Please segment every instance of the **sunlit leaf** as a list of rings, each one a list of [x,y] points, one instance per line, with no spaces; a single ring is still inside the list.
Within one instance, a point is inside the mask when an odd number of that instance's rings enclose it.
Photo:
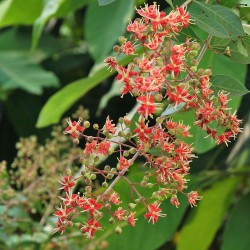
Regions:
[[[207,250],[212,242],[217,231],[220,227],[222,223],[233,197],[238,180],[237,178],[228,178],[215,184],[209,189],[201,193],[203,199],[199,203],[197,207],[193,209],[192,213],[191,213],[187,222],[182,229],[178,237],[177,250]]]
[[[81,7],[85,4],[86,4],[86,0],[45,0],[44,4],[43,9],[40,16],[38,17],[34,23],[33,27],[32,42],[32,48],[35,48],[41,35],[43,28],[49,19],[56,16],[59,17],[63,16]]]
[[[11,25],[20,25],[18,24],[27,25],[32,24],[34,20],[38,17],[41,11],[42,7],[43,0],[27,0],[23,1],[17,0],[9,0],[5,1],[1,1],[0,4],[0,27],[5,27]]]
[[[32,61],[26,54],[15,52],[0,52],[0,85],[3,90],[12,90],[17,88],[22,89],[30,93],[37,94],[41,94],[44,87],[53,87],[58,86],[58,81],[56,77],[53,73],[46,71],[41,67],[37,64]]]
[[[126,28],[125,26],[132,17],[134,12],[135,1],[119,0],[109,5],[103,6],[98,6],[97,0],[88,7],[87,11],[84,25],[84,29],[89,50],[91,54],[96,61],[100,61],[104,59],[107,54],[111,51],[114,44],[118,39],[118,37],[124,33]]]

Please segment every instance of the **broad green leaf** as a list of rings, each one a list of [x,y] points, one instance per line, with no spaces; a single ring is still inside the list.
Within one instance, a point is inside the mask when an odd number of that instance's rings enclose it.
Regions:
[[[211,67],[213,75],[218,75],[222,73],[240,82],[245,82],[246,70],[247,70],[246,66],[243,67],[242,65],[234,63],[224,56],[215,54],[209,51],[207,51],[202,59],[201,63],[200,63],[199,67],[206,69]],[[185,142],[189,143],[193,143],[194,148],[197,153],[203,153],[213,148],[217,145],[213,139],[209,138],[204,138],[208,135],[198,127],[193,125],[193,124],[196,119],[193,110],[185,113],[173,115],[174,120],[179,121],[183,120],[185,124],[191,125],[190,133],[194,136],[192,137],[188,137],[182,138]],[[235,97],[229,102],[229,107],[233,108],[233,110],[237,109],[240,103],[241,97]]]
[[[239,0],[220,0],[220,4],[230,8],[234,7],[241,1]]]
[[[21,52],[21,51],[25,53],[37,62],[40,62],[45,59],[52,54],[57,53],[63,49],[62,42],[55,38],[47,34],[44,35],[41,40],[40,43],[39,49],[32,51],[30,50],[31,44],[31,34],[29,31],[28,33],[26,29],[19,29],[15,27],[15,28],[8,29],[5,31],[1,32],[0,39],[0,51],[17,51]]]
[[[212,242],[215,235],[217,231],[221,226],[221,225],[229,207],[235,192],[236,186],[238,182],[238,178],[228,178],[215,184],[209,189],[201,193],[203,199],[199,203],[197,207],[193,209],[187,222],[179,233],[178,237],[177,250],[207,250]]]
[[[83,96],[91,89],[97,85],[105,79],[115,73],[115,71],[110,72],[107,68],[107,66],[103,63],[98,66],[99,67],[95,71],[90,74],[89,77],[78,80],[71,83],[66,86],[53,95],[47,102],[42,109],[39,116],[36,126],[40,128],[59,122],[60,119],[64,112],[74,104],[79,98]],[[119,60],[119,64],[125,65],[131,61],[133,57],[123,57],[121,56]]]
[[[220,91],[223,90],[224,90],[230,93],[229,97],[237,96],[241,96],[246,94],[249,93],[249,92],[243,84],[237,80],[225,75],[214,75],[216,76],[212,76],[210,80],[212,83],[212,88],[216,94]]]
[[[230,9],[226,7],[218,5],[213,5],[207,4],[197,1],[196,0],[194,4],[199,6],[204,11],[205,15],[208,19],[207,20],[209,23],[214,21],[216,22],[218,27],[222,27],[226,30],[228,38],[232,38],[233,40],[237,40],[238,36],[243,36],[244,32],[241,21],[237,15]],[[216,36],[216,34],[211,34]]]
[[[98,0],[98,4],[101,6],[107,5],[112,3],[117,0]]]
[[[170,204],[169,200],[165,201],[162,205],[163,213],[167,214],[167,218],[160,218],[158,222],[153,225],[152,223],[148,223],[143,216],[143,215],[139,217],[135,228],[128,226],[124,227],[121,235],[117,235],[113,233],[107,240],[109,245],[108,249],[113,250],[128,250],[126,249],[135,250],[141,249],[146,250],[154,250],[159,248],[163,244],[171,239],[176,231],[188,206],[187,202],[181,197],[180,201],[181,203],[180,207],[177,208]]]
[[[54,87],[58,86],[58,81],[56,77],[53,73],[46,71],[41,67],[37,64],[32,61],[26,54],[15,52],[0,52],[0,85],[3,90],[12,90],[17,88],[22,89],[30,93],[35,94],[41,94],[44,87]]]
[[[249,249],[250,243],[249,233],[250,229],[250,219],[249,215],[250,207],[250,195],[249,193],[246,195],[237,202],[231,213],[225,228],[222,241],[222,250],[245,250]]]
[[[231,55],[227,57],[233,61],[243,64],[249,64],[250,62],[250,36],[243,36],[241,39],[241,41],[246,51],[245,53],[249,54],[246,56],[242,54],[242,50],[240,53],[238,46],[238,43],[232,41],[229,45],[231,53]]]
[[[27,0],[23,1],[17,0],[8,0],[0,2],[0,27],[5,27],[11,25],[27,25],[32,24],[34,20],[38,17],[41,11],[42,7],[43,0]]]
[[[170,105],[166,108],[164,112],[162,112],[161,116],[168,116],[174,114],[178,112],[184,107],[186,103],[183,102],[179,104],[175,106],[176,105]]]
[[[246,47],[245,46],[240,39],[239,41],[238,39],[237,47],[238,51],[245,57],[249,56],[248,55],[248,52]]]
[[[219,23],[215,20],[205,16],[192,15],[192,18],[193,16],[195,20],[195,24],[202,29],[207,32],[214,36],[222,38],[226,38],[230,37],[227,32],[225,28]]]
[[[85,20],[84,27],[86,38],[88,44],[89,50],[92,56],[96,61],[100,61],[104,59],[107,54],[111,51],[114,44],[118,39],[119,36],[125,32],[126,26],[129,20],[133,16],[134,10],[135,1],[133,0],[129,1],[125,0],[120,0],[109,5],[100,7],[96,1],[88,7]]]
[[[240,16],[241,20],[243,20],[250,21],[250,7],[241,7],[240,10]]]
[[[56,17],[54,16],[60,17],[64,16],[70,12],[71,12],[81,7],[85,4],[86,4],[86,0],[45,0],[43,8],[41,15],[37,18],[33,26],[32,43],[32,48],[34,49],[37,45],[39,39],[41,35],[43,28],[47,22],[51,17]]]

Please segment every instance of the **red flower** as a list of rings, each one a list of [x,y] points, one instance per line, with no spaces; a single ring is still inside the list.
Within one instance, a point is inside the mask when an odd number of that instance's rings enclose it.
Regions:
[[[80,199],[78,203],[78,206],[84,210],[84,211],[88,211],[91,215],[95,215],[94,214],[99,212],[99,210],[104,206],[101,204],[97,203],[97,201],[95,199],[91,198],[82,198],[84,199]]]
[[[121,47],[124,54],[129,55],[134,54],[135,50],[131,42],[129,41],[125,43],[124,43]]]
[[[115,134],[115,130],[116,132],[115,128],[115,124],[112,124],[112,120],[109,119],[109,115],[106,119],[105,126],[104,124],[103,130],[106,132],[108,132],[112,134]]]
[[[59,189],[64,189],[67,193],[75,184],[74,177],[72,176],[64,176],[66,177],[60,176],[60,178],[59,183],[63,186]]]
[[[196,206],[196,201],[201,199],[203,197],[199,196],[198,197],[198,192],[196,191],[191,191],[188,195],[188,201],[191,206],[191,207]]]
[[[158,217],[164,217],[167,215],[161,214],[162,209],[161,211],[160,207],[159,209],[160,203],[156,203],[148,205],[147,209],[147,213],[143,216],[150,222],[151,220],[153,224],[158,221]]]
[[[116,211],[115,209],[114,215],[118,221],[120,221],[124,219],[124,216],[127,211],[125,210],[121,207],[119,207]]]
[[[82,121],[82,119],[81,116],[77,122],[75,121],[74,120],[72,123],[70,118],[66,119],[67,122],[69,126],[64,130],[64,134],[69,134],[74,138],[78,138],[84,130],[84,127],[80,126],[80,125]]]
[[[65,221],[65,220],[73,210],[73,208],[66,208],[66,206],[64,207],[61,206],[61,207],[57,209],[54,215],[58,217],[62,222]]]
[[[128,168],[130,165],[129,161],[125,158],[122,156],[121,156],[119,160],[118,165],[119,170],[122,170]]]
[[[87,238],[89,238],[93,237],[96,231],[96,230],[100,230],[101,229],[101,225],[100,222],[96,221],[92,219],[89,219],[81,229],[81,231],[85,234],[83,235]]]
[[[97,152],[104,155],[105,157],[108,153],[109,148],[110,150],[111,143],[108,141],[102,141],[104,142],[100,142]]]
[[[137,111],[143,116],[147,119],[150,115],[155,113],[156,111],[156,105],[154,101],[154,98],[151,94],[146,96],[141,96],[137,98],[137,102],[138,101],[142,103],[140,107],[139,107]]]
[[[128,215],[127,221],[129,225],[134,227],[135,225],[135,221],[138,220],[134,218],[134,216],[135,212],[130,212],[129,217]]]

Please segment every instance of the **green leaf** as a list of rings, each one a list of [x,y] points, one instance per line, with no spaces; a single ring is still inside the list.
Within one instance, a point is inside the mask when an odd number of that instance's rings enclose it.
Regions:
[[[172,9],[174,9],[174,6],[172,0],[167,0],[165,1],[169,4]]]
[[[115,1],[117,0],[98,0],[99,7],[100,6],[102,6],[110,4],[114,2]]]
[[[247,67],[239,64],[236,64],[228,59],[228,58],[222,55],[218,55],[211,52],[207,51],[203,57],[199,66],[200,67],[205,69],[207,68],[211,68],[214,75],[218,75],[222,73],[240,82],[245,82],[245,79]],[[196,118],[193,111],[189,111],[191,112],[187,112],[180,114],[176,114],[172,116],[175,121],[182,121],[186,124],[191,126],[190,132],[194,137],[187,137],[181,139],[188,143],[193,143],[194,148],[197,153],[204,153],[218,145],[210,138],[204,138],[208,135],[198,127],[193,125]],[[240,103],[241,97],[235,97],[230,101],[229,106],[234,110],[238,107]]]
[[[241,1],[239,0],[220,0],[220,4],[230,8],[234,7]]]
[[[243,7],[241,8],[240,9],[240,16],[241,20],[243,20],[250,21],[250,7]]]
[[[227,211],[232,200],[238,180],[237,178],[228,178],[215,184],[209,189],[200,194],[204,197],[198,204],[197,208],[193,208],[187,223],[184,226],[180,232],[179,236],[179,240],[177,244],[177,250],[207,250],[212,242],[215,235],[218,229],[220,228]]]
[[[222,38],[228,38],[229,36],[225,28],[219,23],[215,20],[208,17],[195,15],[191,15],[193,16],[195,20],[195,24],[202,29],[207,32],[214,36]]]
[[[10,90],[18,88],[26,91],[33,94],[41,94],[44,87],[53,87],[58,86],[58,81],[54,74],[46,71],[37,64],[32,61],[27,55],[23,53],[13,52],[0,52],[0,85],[3,90]]]
[[[146,250],[151,250],[158,249],[161,245],[170,240],[171,240],[179,225],[181,221],[188,206],[187,202],[185,202],[182,196],[180,200],[181,204],[178,209],[170,204],[169,200],[165,201],[162,205],[163,213],[167,214],[167,218],[160,218],[158,222],[154,224],[148,223],[143,216],[139,217],[135,228],[128,226],[124,227],[121,235],[117,235],[113,233],[110,237],[107,238],[109,245],[108,249],[113,250],[128,250],[126,249],[135,250],[141,249]]]
[[[115,73],[115,71],[110,72],[105,64],[103,62],[97,66],[94,66],[95,70],[86,78],[81,79],[73,82],[69,84],[60,90],[51,97],[50,98],[43,107],[40,113],[36,126],[39,128],[45,127],[49,125],[54,124],[58,122],[65,111],[81,97],[85,95],[88,91],[97,85],[105,79]],[[133,57],[121,56],[119,60],[118,60],[120,64],[125,65],[131,61]]]
[[[238,51],[244,56],[247,57],[248,56],[248,52],[246,47],[242,42],[241,40],[238,40],[237,47]]]
[[[86,0],[45,0],[45,1],[41,15],[37,18],[33,26],[32,43],[32,47],[33,49],[37,46],[39,38],[40,38],[43,28],[47,22],[51,17],[60,17],[64,16],[73,11],[81,7],[85,4],[86,4]]]
[[[237,202],[231,213],[225,228],[222,241],[222,250],[245,250],[249,249],[250,243],[249,233],[250,229],[250,219],[249,215],[250,207],[250,195],[249,193],[246,195]]]
[[[96,61],[100,61],[104,59],[107,54],[111,51],[114,44],[118,39],[119,36],[125,32],[126,27],[125,27],[130,18],[133,16],[134,10],[135,1],[119,0],[110,5],[100,7],[96,1],[88,7],[85,20],[84,27],[86,38],[88,44],[89,50],[91,54]]]
[[[233,61],[243,64],[249,64],[250,62],[250,36],[243,36],[241,39],[241,41],[244,47],[245,52],[243,52],[245,55],[243,55],[242,52],[242,48],[241,49],[240,47],[241,51],[239,51],[239,47],[238,43],[236,43],[232,41],[229,45],[231,51],[231,55],[227,57]],[[246,56],[246,53],[247,54],[249,55]]]
[[[32,24],[34,20],[38,17],[40,13],[42,8],[42,4],[43,0],[27,0],[23,1],[17,0],[6,0],[8,1],[4,1],[0,2],[0,27],[5,27],[11,25],[27,25]]]
[[[230,93],[229,97],[237,96],[241,96],[246,94],[249,93],[249,92],[243,84],[237,80],[225,75],[215,75],[210,78],[210,81],[213,83],[212,88],[216,94],[220,91],[223,90],[224,90]]]
[[[175,106],[176,105],[168,105],[168,107],[164,110],[166,111],[162,112],[161,117],[164,116],[168,116],[174,114],[178,112],[184,107],[186,103],[183,102],[179,104]]]
[[[227,33],[227,37],[237,41],[238,36],[243,36],[244,32],[241,21],[237,15],[230,9],[226,7],[218,5],[215,5],[205,4],[201,2],[197,1],[196,0],[194,4],[199,6],[203,10],[205,15],[208,19],[206,19],[207,23],[208,26],[212,26],[215,25],[214,21],[216,22],[218,27],[220,27],[220,33],[222,34],[221,26],[222,26]],[[218,34],[216,35],[216,32],[210,34],[218,36]],[[202,20],[203,26],[205,21],[205,20]],[[199,19],[197,25],[199,26]],[[210,21],[212,24],[214,25],[210,25]],[[218,29],[215,26],[214,29]],[[220,37],[224,38],[222,37],[224,36],[219,36]]]

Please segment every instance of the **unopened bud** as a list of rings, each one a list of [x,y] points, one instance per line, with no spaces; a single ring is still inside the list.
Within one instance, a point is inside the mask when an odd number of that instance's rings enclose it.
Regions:
[[[66,169],[66,171],[65,171],[67,176],[71,176],[71,170],[70,169]]]
[[[114,53],[115,52],[119,52],[120,51],[120,47],[117,45],[116,44],[113,48]]]
[[[90,122],[88,121],[84,121],[83,125],[85,129],[86,128],[89,128],[90,126]]]
[[[97,124],[93,124],[93,128],[96,130],[100,129],[99,128],[99,125]]]
[[[74,138],[73,143],[76,145],[80,144],[79,143],[79,139],[78,138]]]
[[[115,222],[114,218],[110,218],[109,221],[110,224],[113,224]]]
[[[122,232],[122,231],[121,227],[117,226],[115,230],[116,235],[117,234],[121,234]]]
[[[135,208],[137,204],[133,203],[129,203],[128,205],[129,209],[134,209]]]
[[[124,36],[120,36],[118,39],[118,40],[120,44],[124,44],[127,40]]]
[[[203,76],[204,75],[211,76],[212,74],[212,70],[211,69],[208,69],[204,70]]]

